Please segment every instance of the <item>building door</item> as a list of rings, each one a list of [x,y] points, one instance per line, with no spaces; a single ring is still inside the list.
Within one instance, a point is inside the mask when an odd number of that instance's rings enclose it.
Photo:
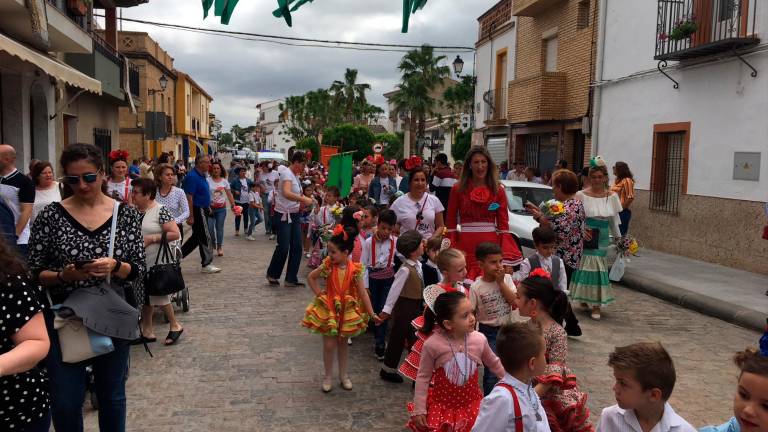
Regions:
[[[572,143],[573,147],[572,156],[572,160],[570,161],[571,167],[574,172],[579,172],[584,164],[585,142],[585,137],[583,133],[579,130],[574,130],[569,132],[572,134]]]
[[[507,136],[488,136],[486,142],[486,147],[491,156],[493,160],[497,166],[503,162],[508,161],[508,143]]]
[[[111,130],[107,129],[98,128],[94,128],[94,145],[101,150],[105,164],[109,167],[109,160],[108,156],[112,149],[111,136]]]
[[[525,146],[525,162],[528,167],[537,168],[541,175],[546,171],[552,171],[559,157],[558,148],[558,133],[546,133],[544,134],[533,134],[527,136]]]
[[[506,114],[507,105],[506,100],[507,68],[507,49],[505,48],[496,53],[495,87],[494,94],[493,118],[494,120],[507,118]]]

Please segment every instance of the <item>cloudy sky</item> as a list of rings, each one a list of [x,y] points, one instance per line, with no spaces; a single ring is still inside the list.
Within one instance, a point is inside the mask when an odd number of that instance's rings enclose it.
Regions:
[[[174,58],[176,68],[189,74],[215,98],[212,110],[223,122],[225,131],[235,122],[243,126],[256,123],[256,103],[327,87],[336,79],[342,80],[346,67],[359,69],[358,81],[372,84],[369,101],[386,109],[382,94],[393,89],[399,79],[396,67],[403,52],[357,51],[321,48],[293,47],[167,29],[124,21],[123,30],[146,31]],[[473,46],[477,35],[477,17],[499,0],[431,0],[426,7],[411,17],[409,34],[400,34],[402,1],[398,0],[316,0],[293,14],[293,28],[287,27],[282,19],[276,19],[271,14],[277,2],[273,0],[240,0],[228,27],[219,23],[219,18],[211,15],[203,21],[200,0],[150,0],[149,4],[123,9],[123,17],[216,29],[319,39],[418,45],[424,43],[446,46]],[[472,68],[472,53],[464,53],[465,73]],[[457,52],[448,52],[446,64],[452,62]]]

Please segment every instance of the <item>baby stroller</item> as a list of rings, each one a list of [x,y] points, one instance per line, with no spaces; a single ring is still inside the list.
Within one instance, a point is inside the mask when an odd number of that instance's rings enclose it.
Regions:
[[[186,283],[182,290],[170,295],[170,300],[172,305],[173,304],[184,312],[188,312],[190,308],[189,303],[190,298],[188,285],[187,287]],[[180,242],[176,242],[175,246],[173,248],[175,252],[175,255],[177,262],[181,262],[182,258],[183,258],[180,246]],[[167,317],[164,316],[164,320],[167,324],[168,320]]]

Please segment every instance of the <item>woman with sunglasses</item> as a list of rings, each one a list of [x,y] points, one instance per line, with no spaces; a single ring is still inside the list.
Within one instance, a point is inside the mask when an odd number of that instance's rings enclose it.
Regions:
[[[119,205],[116,227],[114,256],[108,257],[113,210],[116,202],[103,192],[104,175],[101,150],[93,145],[75,143],[65,148],[59,160],[64,174],[64,201],[51,203],[40,212],[31,230],[29,264],[30,272],[47,291],[53,304],[60,304],[77,289],[101,285],[107,276],[111,276],[112,285],[120,295],[132,301],[132,281],[141,279],[145,271],[145,255],[139,215],[135,209],[124,204]],[[86,383],[85,364],[64,364],[57,332],[53,327],[53,313],[46,307],[45,316],[51,345],[46,364],[50,380],[53,425],[57,431],[83,431],[82,406]],[[129,341],[113,338],[114,351],[90,359],[95,380],[95,390],[99,403],[99,427],[101,431],[124,432],[126,422],[126,402],[125,383],[128,369]]]
[[[436,196],[428,193],[427,174],[423,167],[419,166],[410,171],[406,178],[409,183],[409,192],[401,196],[390,205],[390,210],[394,211],[397,216],[397,225],[400,233],[416,229],[422,236],[426,241],[434,236],[441,236],[444,225],[443,215],[444,207]]]

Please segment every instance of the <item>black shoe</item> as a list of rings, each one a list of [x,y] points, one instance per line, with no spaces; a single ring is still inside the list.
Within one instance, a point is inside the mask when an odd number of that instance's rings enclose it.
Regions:
[[[582,336],[582,331],[578,323],[572,325],[566,324],[565,329],[566,332],[568,336],[577,337]]]
[[[375,347],[375,355],[378,361],[383,361],[385,357],[385,347],[383,346],[379,346]]]
[[[383,380],[394,383],[403,383],[403,378],[398,373],[388,372],[381,368],[380,373],[380,378]]]

